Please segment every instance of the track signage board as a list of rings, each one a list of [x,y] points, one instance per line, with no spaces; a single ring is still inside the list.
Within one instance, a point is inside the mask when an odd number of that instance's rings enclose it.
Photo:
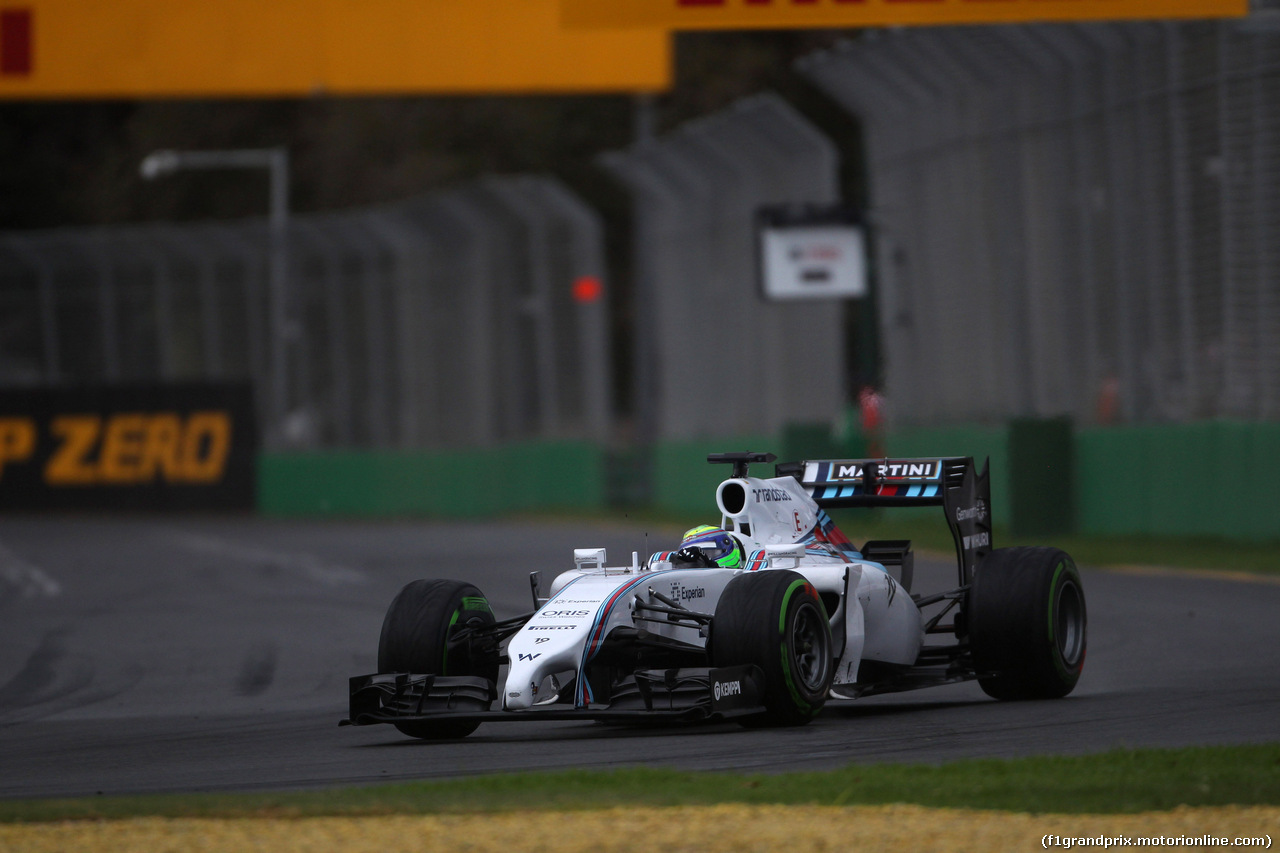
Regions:
[[[684,30],[848,28],[874,26],[923,25],[1146,19],[1172,19],[1242,17],[1249,13],[1248,0],[998,0],[782,0],[561,0],[565,27],[628,27]]]
[[[830,207],[766,207],[757,212],[757,227],[759,279],[763,296],[770,301],[783,301],[863,298],[868,292],[865,234],[856,211],[841,205]]]
[[[16,510],[61,509],[251,509],[255,503],[257,435],[250,386],[242,384],[194,384],[154,386],[105,386],[0,390],[0,508]]]
[[[125,0],[6,0],[0,15],[0,98],[303,97],[318,95],[378,95],[611,92],[659,91],[669,87],[671,70],[670,36],[665,30],[628,28],[567,31],[561,26],[558,0]]]

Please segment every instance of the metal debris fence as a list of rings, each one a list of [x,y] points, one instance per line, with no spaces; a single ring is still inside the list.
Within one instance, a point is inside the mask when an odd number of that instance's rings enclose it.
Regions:
[[[865,130],[886,391],[894,426],[998,423],[1016,417],[1070,414],[1080,424],[1280,419],[1280,12],[1263,9],[1244,21],[924,28],[872,33],[801,61],[802,71],[862,121]],[[528,439],[617,440],[609,294],[575,302],[572,282],[606,275],[600,215],[551,177],[492,177],[395,205],[293,218],[287,240],[291,276],[287,297],[274,306],[267,280],[266,220],[0,233],[0,384],[251,379],[269,447],[484,447]],[[778,435],[788,424],[835,423],[848,399],[842,304],[772,304],[757,296],[755,214],[761,206],[837,203],[839,151],[808,120],[778,96],[767,93],[598,160],[632,196],[632,388],[639,444],[734,435]]]
[[[190,225],[143,225],[0,234],[0,383],[15,385],[106,382],[131,383],[233,379],[252,379],[267,445],[275,448],[481,446],[532,438],[609,438],[612,373],[607,338],[607,288],[586,302],[572,298],[574,281],[605,276],[602,227],[598,214],[553,178],[522,176],[490,179],[386,207],[292,218],[287,239],[290,273],[281,324],[273,324],[267,263],[269,234],[265,219]],[[284,364],[284,382],[273,382],[272,365]]]
[[[1280,13],[1263,8],[1244,21],[941,28],[875,33],[802,61],[803,72],[864,122],[869,161],[887,388],[896,424],[1001,423],[1010,417],[1070,414],[1080,423],[1183,422],[1213,418],[1280,419]]]
[[[288,288],[281,305],[273,304],[268,262],[271,235],[265,220],[182,225],[146,225],[0,234],[0,384],[127,383],[251,379],[268,447],[277,449],[489,447],[529,439],[584,439],[605,445],[617,439],[608,282],[573,295],[573,283],[606,277],[601,216],[554,178],[491,177],[392,206],[292,217],[287,236]],[[754,216],[759,205],[828,203],[837,200],[837,151],[780,97],[753,97],[650,143],[603,157],[603,162],[633,194],[636,207],[636,403],[644,441],[773,432],[794,421],[835,421],[844,403],[840,306],[770,305],[756,293]]]
[[[755,215],[762,205],[830,204],[839,200],[837,150],[831,141],[780,96],[767,94],[738,101],[731,109],[686,124],[663,137],[601,156],[601,163],[631,191],[634,205],[633,232],[637,433],[644,439],[684,440],[707,436],[776,435],[789,423],[834,423],[846,400],[842,304],[833,302],[769,303],[760,296],[756,268]]]

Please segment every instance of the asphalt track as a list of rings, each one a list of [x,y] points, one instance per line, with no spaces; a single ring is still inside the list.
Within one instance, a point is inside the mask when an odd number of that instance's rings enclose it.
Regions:
[[[375,671],[376,641],[386,605],[402,584],[417,577],[458,577],[474,581],[488,594],[500,618],[529,610],[528,571],[540,569],[546,582],[571,560],[572,547],[606,546],[613,564],[629,563],[631,551],[663,547],[676,531],[653,531],[647,542],[641,527],[556,523],[279,522],[247,518],[0,517],[0,798],[160,792],[306,788],[523,770],[644,765],[756,772],[826,768],[872,761],[936,762],[962,757],[1083,753],[1115,748],[1280,741],[1280,583],[1083,570],[1089,614],[1089,652],[1082,683],[1067,700],[1013,704],[991,701],[972,683],[832,705],[810,726],[785,730],[747,730],[731,724],[624,730],[588,722],[488,723],[464,742],[432,743],[404,739],[392,727],[342,728],[348,676]],[[918,566],[916,590],[951,579],[953,567],[926,559]]]

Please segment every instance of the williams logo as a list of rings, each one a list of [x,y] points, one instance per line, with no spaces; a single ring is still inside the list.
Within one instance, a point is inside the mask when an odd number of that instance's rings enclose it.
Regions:
[[[964,550],[972,550],[990,545],[990,533],[982,532],[972,535],[963,537],[963,544]]]

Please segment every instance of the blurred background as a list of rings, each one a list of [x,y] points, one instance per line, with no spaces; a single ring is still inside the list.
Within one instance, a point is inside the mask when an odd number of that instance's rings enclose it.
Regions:
[[[1280,160],[1280,3],[1258,0],[798,3],[388,0],[220,4],[17,0],[0,15],[0,506],[241,506],[268,516],[486,515],[535,509],[704,511],[719,473],[702,461],[709,451],[770,450],[785,458],[962,455],[991,458],[995,509],[1019,531],[1280,540]],[[768,232],[817,225],[857,236],[856,295],[776,299],[762,261]],[[229,433],[195,416],[224,411]]]

